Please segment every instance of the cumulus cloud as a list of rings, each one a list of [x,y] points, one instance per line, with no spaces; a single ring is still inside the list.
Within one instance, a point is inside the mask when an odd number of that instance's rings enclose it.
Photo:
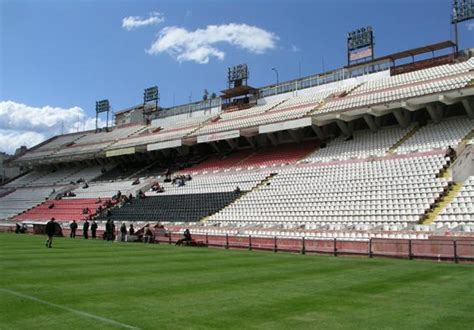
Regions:
[[[172,26],[163,28],[159,33],[157,40],[153,42],[147,52],[154,55],[166,52],[180,62],[185,61],[193,61],[202,64],[207,64],[212,56],[222,61],[225,56],[225,52],[217,47],[218,44],[226,43],[241,49],[257,54],[261,54],[270,49],[274,48],[279,37],[273,33],[257,27],[244,24],[236,24],[232,23],[224,25],[210,25],[203,29],[198,29],[194,31],[189,31],[185,28]]]
[[[151,12],[147,18],[145,18],[138,16],[132,16],[126,17],[122,19],[122,27],[126,30],[130,31],[137,28],[145,26],[158,24],[164,21],[165,20],[164,15],[158,12]]]
[[[65,133],[75,132],[79,130],[86,130],[95,128],[95,119],[87,116],[83,109],[79,107],[65,108],[47,106],[39,107],[34,107],[11,101],[0,101],[0,151],[6,152],[11,154],[19,147],[23,145],[31,147],[53,136]],[[103,126],[106,124],[101,120],[98,125]]]

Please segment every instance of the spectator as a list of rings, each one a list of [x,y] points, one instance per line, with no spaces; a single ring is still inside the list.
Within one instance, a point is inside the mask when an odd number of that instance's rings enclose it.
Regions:
[[[134,235],[135,234],[135,230],[134,229],[133,224],[130,224],[129,231],[129,235]]]
[[[240,194],[241,192],[241,190],[239,186],[237,186],[234,191],[235,194]]]
[[[144,231],[144,243],[152,243],[153,234],[149,226],[150,225],[147,225]]]
[[[125,223],[122,223],[121,228],[120,226],[121,240],[122,242],[125,241],[126,236],[127,232],[127,229]]]
[[[89,186],[87,182],[83,185],[82,189],[87,189]]]
[[[132,185],[136,185],[140,184],[140,182],[139,178],[136,178],[132,183]]]
[[[54,202],[52,203],[48,206],[48,209],[53,209],[55,206]]]
[[[177,245],[182,245],[183,243],[187,243],[189,244],[192,240],[192,238],[189,229],[185,229],[184,234],[183,232],[184,238],[177,241],[176,244]]]
[[[101,204],[102,202],[101,198],[99,196],[96,202],[96,204]]]
[[[70,238],[75,238],[76,234],[76,229],[77,231],[78,226],[75,220],[73,220],[73,221],[70,225],[70,230],[71,230],[70,234]]]
[[[111,237],[111,240],[115,240],[115,225],[113,221],[111,219],[110,229],[111,229],[110,233]]]
[[[46,226],[45,230],[48,237],[47,241],[46,242],[46,247],[51,248],[52,248],[53,237],[55,233],[56,229],[56,227],[55,218],[53,217],[46,225]]]
[[[450,146],[448,146],[445,156],[445,157],[449,157],[451,161],[455,159],[457,155],[456,156],[456,151]]]
[[[89,225],[90,225],[87,219],[86,220],[83,225],[83,235],[84,239],[88,239],[88,235]]]
[[[92,239],[96,239],[96,233],[98,226],[96,222],[94,221],[92,221],[91,227],[91,231]]]
[[[110,235],[111,227],[111,222],[110,218],[108,218],[105,226],[105,238],[108,242],[110,239],[111,233]]]

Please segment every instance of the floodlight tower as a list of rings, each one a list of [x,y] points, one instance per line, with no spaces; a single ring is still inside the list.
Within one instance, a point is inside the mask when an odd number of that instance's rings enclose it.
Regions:
[[[105,112],[107,113],[106,128],[107,131],[108,127],[108,123],[110,108],[110,104],[108,99],[103,100],[97,101],[96,102],[96,133],[98,129],[98,117],[100,113]]]
[[[153,111],[157,111],[158,109],[159,97],[159,91],[158,86],[152,86],[154,87],[146,88],[144,91],[143,112],[144,119],[147,124]],[[155,107],[150,109],[146,107],[149,102],[153,102],[155,103]]]
[[[358,62],[362,60],[366,61],[369,57],[372,61],[374,58],[374,37],[373,30],[371,26],[366,26],[368,27],[363,27],[350,32],[347,35],[347,54],[348,66],[355,62]]]
[[[454,25],[455,42],[456,46],[456,52],[460,51],[459,50],[458,42],[458,23],[470,20],[474,18],[474,0],[453,0],[453,6],[452,11],[451,24]]]

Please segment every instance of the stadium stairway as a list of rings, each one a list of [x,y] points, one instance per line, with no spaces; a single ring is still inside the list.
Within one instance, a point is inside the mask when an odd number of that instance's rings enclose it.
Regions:
[[[423,216],[419,224],[425,225],[429,225],[433,223],[441,212],[457,195],[463,186],[462,183],[455,183],[445,188],[445,189],[436,203],[434,203],[424,216]]]
[[[415,127],[406,134],[398,141],[392,146],[388,149],[387,153],[389,154],[393,154],[396,153],[397,148],[399,147],[405,142],[413,136],[419,129],[420,128],[419,125],[416,125]]]

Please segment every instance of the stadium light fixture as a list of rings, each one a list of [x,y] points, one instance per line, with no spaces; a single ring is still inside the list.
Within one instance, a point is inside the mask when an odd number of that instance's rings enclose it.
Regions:
[[[107,113],[106,126],[106,131],[108,128],[108,124],[110,108],[110,103],[108,99],[103,99],[105,100],[96,101],[96,133],[98,129],[98,118],[99,114],[105,112]]]
[[[469,20],[474,19],[474,0],[453,0],[452,14],[451,18],[451,22],[454,26],[455,41],[456,47],[456,52],[459,50],[458,43],[459,42],[458,37],[458,29],[457,24]]]
[[[271,70],[275,72],[276,76],[276,84],[279,84],[279,74],[277,68],[273,67]]]

